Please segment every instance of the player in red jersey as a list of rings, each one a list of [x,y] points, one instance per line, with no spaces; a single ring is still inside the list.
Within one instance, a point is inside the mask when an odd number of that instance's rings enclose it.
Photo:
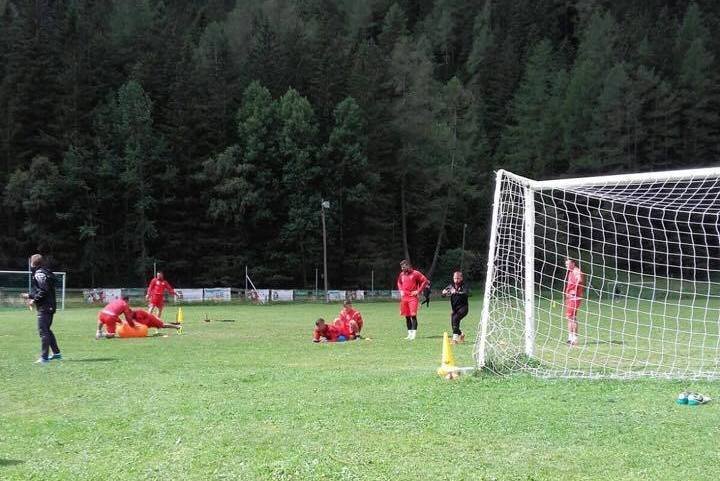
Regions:
[[[115,299],[103,308],[98,314],[98,322],[97,326],[96,339],[104,337],[109,338],[113,338],[116,333],[116,327],[121,321],[119,316],[123,315],[126,321],[131,327],[135,327],[133,320],[133,313],[128,304],[129,300],[129,296],[124,296],[120,299]],[[108,332],[103,335],[103,328]]]
[[[150,281],[147,291],[146,298],[149,301],[148,310],[151,314],[156,307],[158,312],[158,317],[161,317],[164,305],[164,294],[166,291],[173,296],[177,296],[177,295],[170,283],[164,279],[164,274],[160,271],[158,271],[155,277]]]
[[[567,271],[565,283],[564,296],[565,303],[564,307],[568,325],[568,330],[569,334],[567,343],[575,347],[578,343],[578,332],[577,313],[581,305],[584,287],[584,277],[580,268],[574,260],[568,257],[565,261]]]
[[[428,280],[421,272],[414,270],[409,260],[405,259],[400,263],[401,269],[397,282],[397,287],[401,294],[400,307],[400,314],[405,317],[408,335],[405,339],[414,340],[416,336],[418,324],[417,318],[418,302],[419,304],[418,296],[428,284]]]
[[[180,329],[181,325],[178,323],[164,323],[161,319],[149,312],[139,309],[133,310],[133,320],[148,327],[152,327],[158,329],[165,328],[169,328]]]
[[[337,326],[328,324],[321,317],[316,321],[315,326],[316,326],[313,333],[313,342],[317,343],[322,342],[337,342],[342,335],[339,328]]]
[[[353,337],[360,337],[360,333],[363,327],[364,323],[362,316],[359,311],[354,309],[350,300],[346,300],[343,304],[343,308],[340,312],[337,319],[335,321],[335,325],[343,325],[346,331],[352,332]]]

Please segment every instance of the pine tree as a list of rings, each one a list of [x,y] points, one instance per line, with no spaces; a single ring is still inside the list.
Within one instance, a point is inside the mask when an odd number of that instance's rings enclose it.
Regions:
[[[594,170],[596,166],[589,151],[590,145],[588,134],[591,126],[593,113],[597,106],[598,98],[602,90],[605,74],[611,67],[613,63],[615,41],[617,25],[610,13],[603,13],[598,10],[592,16],[584,32],[570,76],[564,104],[564,151],[570,162],[570,169],[575,172],[590,170]]]
[[[307,285],[309,279],[308,275],[309,263],[317,253],[319,242],[318,230],[319,224],[319,211],[321,204],[322,171],[316,158],[318,128],[313,110],[308,100],[293,89],[289,89],[279,100],[278,107],[279,122],[278,139],[278,155],[283,163],[282,189],[287,199],[287,219],[282,229],[281,237],[285,244],[285,254],[287,265],[292,269],[297,269],[299,280],[302,285]]]
[[[499,153],[500,165],[507,165],[507,168],[522,174],[543,177],[558,170],[556,163],[560,155],[560,103],[564,95],[565,81],[565,73],[558,68],[555,54],[549,41],[544,39],[532,49],[529,55],[523,79],[516,93],[511,106],[510,123],[504,133]]]

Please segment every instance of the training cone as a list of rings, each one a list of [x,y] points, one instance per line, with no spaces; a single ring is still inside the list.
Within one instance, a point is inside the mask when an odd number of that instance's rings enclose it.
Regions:
[[[441,365],[437,371],[438,375],[444,377],[451,373],[455,373],[459,370],[455,364],[454,355],[453,357],[451,342],[446,331],[443,336],[442,357]]]
[[[183,312],[182,307],[179,307],[176,316],[176,321],[179,325],[180,323],[180,328],[176,331],[178,335],[184,334],[183,333],[183,328],[184,316]]]

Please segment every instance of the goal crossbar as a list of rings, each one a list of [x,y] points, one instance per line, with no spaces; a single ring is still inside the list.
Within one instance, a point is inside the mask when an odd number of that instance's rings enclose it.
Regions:
[[[61,310],[65,310],[65,304],[66,282],[67,273],[64,271],[54,271],[53,274],[54,274],[62,279],[60,287],[61,292],[60,299],[60,306]],[[28,278],[28,293],[30,289],[30,279],[31,271],[11,270],[0,270],[0,275],[5,274],[27,276]]]
[[[581,177],[564,179],[557,179],[541,181],[533,180],[502,169],[495,172],[498,177],[505,176],[536,191],[577,187],[581,186],[588,187],[611,184],[619,185],[660,182],[668,182],[690,180],[706,177],[707,178],[720,177],[720,167],[705,168],[630,174],[621,174],[606,176]]]

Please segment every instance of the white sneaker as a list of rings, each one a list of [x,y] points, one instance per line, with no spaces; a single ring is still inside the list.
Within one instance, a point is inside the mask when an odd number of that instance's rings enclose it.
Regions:
[[[412,339],[411,332],[412,331],[408,331],[408,333],[406,337],[405,336],[404,340],[410,340]]]
[[[409,340],[415,340],[416,338],[417,331],[416,330],[412,330],[411,332],[410,330],[410,336]]]

